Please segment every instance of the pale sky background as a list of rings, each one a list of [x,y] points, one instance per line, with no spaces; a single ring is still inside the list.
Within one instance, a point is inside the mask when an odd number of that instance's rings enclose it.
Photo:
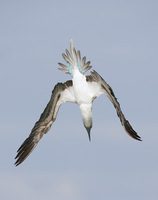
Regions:
[[[0,199],[9,200],[26,200],[30,199],[43,200],[106,200],[158,200],[158,195],[158,72],[158,0],[105,0],[89,1],[83,0],[77,1],[43,0],[30,0],[26,1],[20,0],[0,0],[0,96],[0,125],[1,129],[0,138]],[[93,67],[112,87],[126,117],[137,132],[142,138],[143,142],[135,141],[127,135],[121,125],[113,106],[107,97],[103,96],[95,100],[93,106],[93,127],[91,132],[92,142],[88,142],[88,135],[83,125],[79,108],[74,104],[66,103],[61,106],[56,120],[48,134],[44,136],[36,148],[23,164],[17,167],[14,166],[14,159],[16,151],[29,134],[35,123],[39,118],[50,98],[52,90],[57,82],[63,82],[72,78],[58,70],[58,62],[63,62],[62,54],[69,46],[71,37],[76,48],[81,50],[81,54],[91,61]]]

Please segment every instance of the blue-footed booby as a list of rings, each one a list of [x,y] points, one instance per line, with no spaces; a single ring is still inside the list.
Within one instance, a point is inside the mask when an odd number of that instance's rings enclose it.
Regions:
[[[34,149],[44,134],[46,134],[49,130],[56,119],[59,108],[63,102],[68,102],[77,103],[81,111],[84,126],[88,133],[89,139],[90,141],[90,131],[92,127],[92,106],[93,100],[103,94],[107,95],[107,96],[114,106],[116,110],[118,116],[125,131],[133,138],[137,140],[142,140],[133,129],[129,122],[126,119],[124,115],[121,110],[120,105],[116,98],[112,89],[104,80],[95,70],[91,71],[91,75],[85,77],[85,72],[91,69],[90,61],[86,62],[86,57],[84,56],[81,60],[81,55],[78,49],[77,53],[74,47],[71,39],[70,46],[70,53],[66,48],[65,53],[61,54],[66,62],[66,64],[58,63],[60,66],[59,70],[71,75],[72,79],[67,81],[63,83],[57,83],[54,88],[49,102],[41,115],[39,120],[35,124],[29,136],[22,144],[18,150],[15,159],[17,159],[15,163],[16,166],[22,163]]]

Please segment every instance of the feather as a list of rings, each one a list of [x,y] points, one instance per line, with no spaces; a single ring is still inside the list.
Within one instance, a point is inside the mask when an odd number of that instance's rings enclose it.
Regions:
[[[18,150],[15,159],[17,159],[15,163],[16,167],[17,166],[23,162],[30,154],[37,145],[38,143],[45,133],[47,133],[51,127],[53,123],[56,119],[57,114],[60,106],[63,102],[67,101],[71,102],[75,102],[74,96],[72,92],[72,81],[68,81],[64,83],[59,83],[54,87],[50,100],[40,117],[40,118],[35,124],[29,136],[22,144]]]
[[[66,48],[65,50],[66,54],[64,53],[62,53],[62,55],[65,61],[70,64],[72,73],[69,72],[68,66],[67,66],[63,64],[62,63],[62,67],[60,62],[60,64],[58,63],[62,68],[59,68],[59,70],[63,71],[63,72],[71,74],[72,77],[73,75],[73,69],[76,68],[74,69],[78,68],[81,73],[83,74],[87,71],[92,68],[92,67],[93,66],[89,67],[90,63],[90,61],[86,62],[86,57],[81,58],[81,54],[79,49],[76,54],[76,51],[73,45],[73,41],[71,39],[70,44],[70,53]]]
[[[120,106],[119,102],[117,100],[117,98],[116,98],[112,89],[98,73],[94,70],[95,71],[91,72],[91,76],[92,76],[94,81],[95,81],[99,84],[100,84],[104,92],[108,97],[114,106],[116,110],[117,114],[120,119],[122,125],[125,130],[129,135],[130,136],[135,139],[141,141],[140,135],[139,137],[136,132],[135,132],[130,124],[123,114],[121,109]]]

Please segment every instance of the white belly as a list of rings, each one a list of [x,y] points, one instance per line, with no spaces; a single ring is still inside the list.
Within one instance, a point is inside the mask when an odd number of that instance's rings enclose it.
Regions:
[[[93,96],[89,88],[89,85],[86,80],[86,77],[83,75],[78,71],[77,70],[75,74],[74,72],[74,76],[72,80],[73,82],[73,87],[74,93],[76,100],[76,101],[79,105],[83,103],[92,103],[92,100]]]

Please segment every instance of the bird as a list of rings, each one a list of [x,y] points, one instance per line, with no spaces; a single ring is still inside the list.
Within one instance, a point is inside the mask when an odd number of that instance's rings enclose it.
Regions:
[[[112,89],[100,75],[94,70],[90,72],[90,75],[86,76],[85,73],[92,68],[89,61],[87,62],[85,56],[81,58],[80,50],[76,51],[73,45],[73,41],[70,39],[70,52],[66,49],[62,56],[66,62],[66,64],[58,63],[60,67],[58,69],[62,71],[71,76],[71,80],[69,80],[63,83],[60,82],[56,84],[52,92],[50,100],[44,110],[39,119],[35,124],[30,134],[26,140],[25,140],[17,151],[15,166],[17,166],[23,162],[30,154],[43,136],[45,134],[49,131],[52,125],[56,119],[58,111],[61,105],[65,102],[70,102],[78,104],[80,109],[83,121],[84,127],[86,128],[88,135],[90,141],[91,139],[90,133],[92,126],[92,106],[94,99],[100,96],[105,94],[109,99],[112,103],[114,107],[122,125],[127,134],[133,138],[133,139],[141,141],[141,137],[137,134],[123,114],[119,103]]]

